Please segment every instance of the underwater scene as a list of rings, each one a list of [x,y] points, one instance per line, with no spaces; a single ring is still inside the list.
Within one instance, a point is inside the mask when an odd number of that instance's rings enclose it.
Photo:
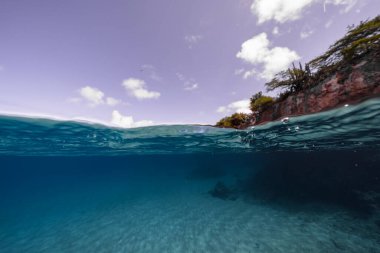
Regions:
[[[374,253],[380,251],[380,99],[374,99],[358,105],[351,105],[318,114],[291,118],[243,130],[223,129],[197,125],[158,126],[129,129],[121,129],[85,123],[9,116],[0,116],[0,252],[217,252],[337,252]]]

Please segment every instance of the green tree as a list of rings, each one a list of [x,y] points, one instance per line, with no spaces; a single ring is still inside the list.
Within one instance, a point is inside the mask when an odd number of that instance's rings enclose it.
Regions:
[[[284,89],[292,93],[299,91],[307,87],[310,80],[312,76],[310,68],[307,63],[304,68],[300,62],[299,64],[299,68],[295,67],[293,62],[293,67],[279,73],[269,82],[265,84],[268,91],[272,91],[279,88]]]
[[[380,46],[380,16],[378,16],[373,19],[368,21],[363,21],[357,26],[350,26],[345,36],[337,41],[331,46],[327,52],[320,56],[312,60],[310,63],[313,68],[320,69],[333,66],[338,66],[344,64],[362,56],[373,50],[379,50]]]
[[[261,112],[273,105],[276,101],[280,101],[292,94],[306,89],[337,72],[344,73],[349,69],[351,65],[355,64],[366,55],[366,60],[380,59],[380,15],[373,19],[362,22],[357,26],[350,26],[345,36],[330,46],[327,52],[311,61],[303,67],[300,62],[298,68],[294,65],[290,68],[277,74],[271,81],[265,84],[267,90],[272,91],[278,89],[282,89],[283,91],[276,100],[270,97],[262,95],[262,91],[253,95],[250,100],[250,109],[254,112]],[[236,113],[228,117],[221,119],[216,125],[220,127],[230,127],[239,128],[248,122],[251,117],[246,114]]]
[[[240,113],[235,113],[230,116],[225,117],[218,122],[217,122],[216,126],[220,127],[229,128],[239,128],[243,125],[247,123],[249,119],[249,115],[248,114]]]
[[[281,97],[285,97],[289,94],[301,91],[320,81],[336,72],[343,67],[355,63],[355,60],[359,59],[369,53],[373,53],[374,57],[380,57],[380,16],[378,16],[373,19],[368,21],[362,22],[357,26],[350,26],[345,36],[336,42],[329,48],[327,52],[306,64],[304,69],[300,62],[298,69],[293,62],[293,67],[279,73],[269,82],[265,84],[268,91],[272,91],[278,89],[286,90]]]
[[[262,95],[262,92],[259,92],[255,94],[250,98],[250,107],[251,111],[256,112],[261,112],[263,111],[272,105],[273,105],[274,101],[275,100],[271,97]]]

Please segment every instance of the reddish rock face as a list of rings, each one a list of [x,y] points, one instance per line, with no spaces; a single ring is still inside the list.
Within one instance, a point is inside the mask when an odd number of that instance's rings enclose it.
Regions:
[[[355,104],[370,98],[380,96],[380,62],[376,60],[374,61],[364,61],[354,66],[352,66],[349,74],[345,74],[339,73],[309,89],[290,96],[285,100],[278,103],[260,114],[260,119],[255,122],[256,125],[290,116],[294,116],[319,112],[335,108],[347,104]]]

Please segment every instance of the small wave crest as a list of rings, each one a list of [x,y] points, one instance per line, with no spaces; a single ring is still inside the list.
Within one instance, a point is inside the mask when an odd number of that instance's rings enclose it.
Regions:
[[[5,155],[96,155],[109,155],[185,153],[248,152],[294,150],[352,149],[380,147],[380,99],[373,99],[361,104],[353,106],[345,106],[341,108],[321,113],[311,115],[289,118],[244,130],[221,129],[208,126],[194,125],[180,125],[156,126],[128,129],[113,128],[98,124],[89,124],[81,122],[26,118],[27,117],[0,116],[0,154]]]

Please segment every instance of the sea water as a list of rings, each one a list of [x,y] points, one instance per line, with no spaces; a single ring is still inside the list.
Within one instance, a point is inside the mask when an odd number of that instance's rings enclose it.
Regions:
[[[376,99],[357,105],[351,105],[323,113],[293,118],[243,130],[220,129],[207,126],[185,125],[121,129],[85,123],[9,116],[0,116],[0,252],[208,252],[348,252],[363,253],[380,252],[380,100]]]

